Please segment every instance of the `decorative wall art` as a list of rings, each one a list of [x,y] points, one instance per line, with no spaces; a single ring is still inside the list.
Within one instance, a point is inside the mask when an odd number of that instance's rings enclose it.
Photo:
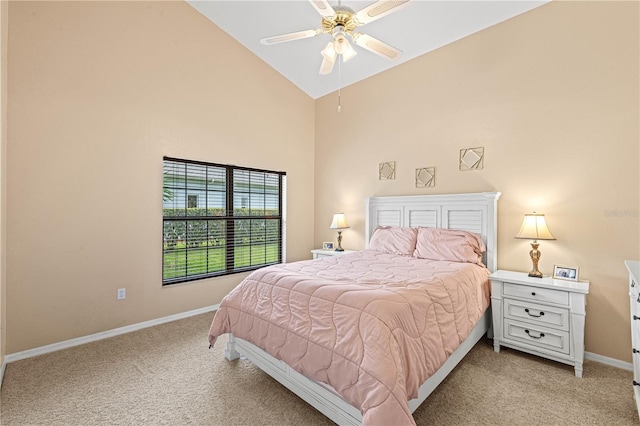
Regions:
[[[416,169],[416,187],[420,188],[423,187],[435,187],[435,167],[428,167],[426,168],[420,168]]]
[[[474,148],[460,149],[459,171],[482,170],[484,165],[484,147],[478,147]]]
[[[395,178],[395,161],[391,162],[380,163],[379,166],[379,180],[394,180]]]

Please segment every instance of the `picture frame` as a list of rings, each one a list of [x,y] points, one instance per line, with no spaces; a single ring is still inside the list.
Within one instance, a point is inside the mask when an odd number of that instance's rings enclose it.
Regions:
[[[323,242],[322,248],[324,249],[322,250],[334,250],[334,243],[332,242]]]
[[[553,276],[554,279],[559,279],[573,281],[578,281],[579,277],[579,268],[572,266],[554,265],[554,269]]]

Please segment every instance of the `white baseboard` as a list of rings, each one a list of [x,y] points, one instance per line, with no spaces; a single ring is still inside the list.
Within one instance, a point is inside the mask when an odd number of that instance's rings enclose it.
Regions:
[[[2,364],[0,366],[0,390],[2,387],[3,379],[6,366],[6,360],[3,360]]]
[[[143,322],[101,332],[44,346],[6,355],[3,363],[1,372],[4,373],[5,364],[8,363],[41,355],[68,348],[124,334],[165,323],[174,321],[213,311],[219,308],[218,304],[202,308]]]
[[[585,352],[584,355],[585,359],[595,361],[607,365],[615,367],[626,370],[633,371],[633,363],[626,362],[613,358],[589,352]]]

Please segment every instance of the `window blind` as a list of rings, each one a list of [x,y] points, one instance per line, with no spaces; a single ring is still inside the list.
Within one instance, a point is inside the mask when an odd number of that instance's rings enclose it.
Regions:
[[[268,265],[283,262],[285,228],[284,189],[286,185],[286,173],[228,165],[201,162],[165,157],[163,161],[163,285],[252,270]]]

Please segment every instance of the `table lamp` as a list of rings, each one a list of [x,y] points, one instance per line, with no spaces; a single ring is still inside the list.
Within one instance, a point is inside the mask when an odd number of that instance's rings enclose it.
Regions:
[[[344,251],[341,245],[342,238],[341,234],[341,230],[349,227],[345,217],[344,213],[339,212],[334,214],[332,222],[329,229],[338,229],[338,247],[334,250],[339,252]]]
[[[549,230],[546,224],[544,214],[539,214],[534,212],[531,214],[525,214],[521,228],[515,238],[526,239],[530,239],[534,241],[531,244],[532,250],[530,251],[530,255],[533,265],[531,272],[529,272],[528,276],[533,277],[542,278],[543,274],[539,271],[538,264],[541,254],[542,253],[538,250],[539,244],[536,240],[555,240],[555,239]]]

